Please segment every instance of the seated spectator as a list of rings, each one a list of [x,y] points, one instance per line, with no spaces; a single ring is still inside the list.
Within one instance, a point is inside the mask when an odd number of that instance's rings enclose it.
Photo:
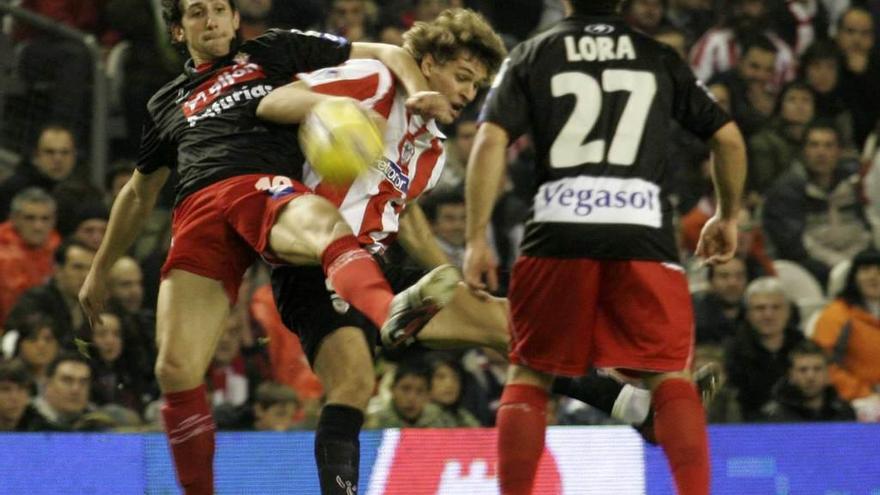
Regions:
[[[75,168],[77,154],[75,141],[72,133],[67,127],[55,124],[48,124],[40,131],[29,161],[20,164],[12,175],[0,184],[0,220],[7,220],[11,201],[17,193],[31,187],[37,187],[51,193],[58,184],[71,178]],[[59,204],[57,209],[61,210],[67,206]]]
[[[709,265],[707,274],[709,285],[708,290],[695,293],[692,298],[694,310],[697,344],[721,344],[733,336],[745,318],[745,307],[743,300],[747,282],[746,265],[742,258],[736,257],[725,263],[717,265]]]
[[[253,39],[264,33],[270,27],[270,13],[272,9],[273,0],[238,0],[237,5],[240,16],[240,26],[239,30],[241,38],[244,41]]]
[[[41,314],[35,313],[23,318],[12,332],[18,333],[13,357],[20,359],[30,374],[32,383],[36,385],[37,391],[43,391],[48,380],[49,366],[56,358],[60,351],[59,343],[54,322]]]
[[[239,320],[238,315],[232,314],[227,317],[226,329],[220,338],[216,348],[213,361],[208,371],[208,388],[211,392],[213,406],[226,405],[236,407],[241,406],[248,401],[249,383],[244,361],[241,355],[241,339],[242,327]]]
[[[650,36],[656,35],[659,30],[668,23],[665,19],[665,2],[661,0],[624,0],[621,5],[621,11],[627,23],[632,27]]]
[[[784,175],[768,190],[764,207],[763,226],[775,248],[777,257],[797,262],[810,271],[822,285],[826,284],[831,267],[844,260],[851,259],[854,255],[868,246],[871,241],[871,235],[862,207],[859,188],[859,175],[855,173],[857,164],[851,164],[841,159],[840,134],[832,124],[819,121],[809,125],[805,133],[803,153],[803,168],[796,167]]]
[[[778,56],[777,47],[765,36],[757,36],[743,41],[742,56],[731,69],[719,73],[707,82],[710,86],[720,84],[726,87],[729,92],[731,116],[736,122],[747,139],[751,137],[766,121],[772,114],[776,99],[773,81],[774,75],[773,68]]]
[[[840,398],[829,381],[827,357],[821,348],[811,341],[803,341],[789,352],[789,369],[786,376],[773,389],[773,400],[762,408],[767,420],[773,422],[808,422],[831,421],[851,421],[855,419],[855,414],[852,408]]]
[[[799,69],[799,79],[806,81],[813,90],[816,98],[815,105],[815,112],[816,118],[833,122],[840,132],[844,149],[854,149],[853,138],[853,126],[852,113],[840,94],[839,84],[842,60],[842,55],[837,45],[830,41],[817,41],[808,48],[801,58],[801,63]]]
[[[59,227],[59,232],[66,237],[69,237],[78,241],[96,251],[100,246],[107,229],[109,217],[109,212],[101,201],[92,201],[84,204],[77,208],[75,215],[72,219],[71,229],[68,233],[63,229]]]
[[[94,350],[91,357],[92,378],[91,395],[92,401],[99,406],[113,404],[123,407],[140,414],[146,404],[155,398],[156,393],[150,394],[149,383],[144,383],[145,370],[152,366],[152,361],[147,362],[137,349],[133,349],[128,338],[132,331],[124,326],[124,319],[115,313],[105,312],[101,315],[101,322],[91,329],[91,340]]]
[[[16,194],[12,201],[10,221],[0,224],[0,289],[0,335],[9,312],[22,293],[31,288],[45,283],[53,273],[54,268],[53,253],[60,243],[60,238],[54,229],[55,224],[56,206],[54,199],[47,193],[39,188],[31,187]]]
[[[302,413],[299,401],[295,392],[287,386],[277,383],[268,381],[259,385],[256,390],[253,411],[253,429],[260,431],[287,431],[304,428]]]
[[[799,80],[786,85],[781,92],[777,108],[771,121],[762,129],[750,138],[748,148],[749,152],[748,175],[750,189],[762,194],[796,161],[802,147],[805,128],[814,118],[814,96],[811,87]]]
[[[453,123],[453,131],[444,145],[446,152],[446,162],[436,187],[440,189],[463,189],[466,171],[465,167],[473,145],[477,129],[476,115],[470,114],[461,116]]]
[[[788,353],[789,363],[788,373],[773,389],[773,399],[765,405],[763,411],[769,421],[780,423],[798,422],[839,421],[853,421],[856,416],[852,408],[839,397],[828,379],[828,358],[822,348],[809,341],[803,341]]]
[[[29,431],[31,426],[38,417],[36,411],[30,403],[32,392],[32,381],[25,366],[19,360],[0,360],[0,431]]]
[[[91,372],[87,359],[77,354],[71,353],[62,353],[50,365],[48,371],[48,381],[44,390],[34,401],[34,405],[40,417],[34,426],[33,430],[48,430],[69,431],[79,428],[78,422],[84,419],[86,414],[94,409],[88,402],[90,390]]]
[[[829,23],[828,13],[820,0],[790,0],[783,2],[773,2],[770,13],[773,29],[794,51],[796,55],[801,55],[815,40],[827,38]]]
[[[431,225],[432,230],[437,241],[451,263],[458,267],[462,267],[465,244],[465,221],[466,213],[463,193],[459,188],[450,190],[435,190],[421,203],[426,216]]]
[[[748,40],[757,36],[766,37],[777,55],[770,68],[772,74],[768,77],[770,83],[778,88],[795,76],[796,58],[789,45],[769,29],[768,2],[761,0],[731,0],[727,3],[726,12],[721,17],[725,21],[720,25],[711,29],[701,36],[691,49],[690,62],[696,76],[703,81],[709,81],[716,75],[729,70],[740,64],[740,57],[745,56]]]
[[[52,318],[57,326],[57,335],[62,346],[70,346],[75,338],[88,323],[78,301],[78,293],[84,282],[94,257],[95,251],[76,240],[65,240],[55,252],[56,273],[46,284],[29,289],[19,299],[12,309],[8,318],[8,327],[17,326],[17,318],[36,313],[42,313]]]
[[[877,90],[880,85],[880,60],[875,44],[874,20],[870,11],[861,6],[853,6],[842,15],[838,24],[835,40],[843,55],[843,62],[840,73],[839,90],[843,100],[852,113],[853,121],[854,140],[857,148],[861,148],[880,117],[880,94]]]
[[[831,357],[830,379],[841,397],[850,401],[875,395],[880,400],[880,252],[872,248],[860,252],[853,260],[843,292],[821,312],[816,322],[812,337]]]
[[[425,428],[442,428],[455,426],[450,417],[443,413],[442,409],[430,402],[430,393],[431,379],[429,370],[420,363],[412,363],[402,362],[395,370],[391,387],[391,399],[382,409],[369,415],[364,428],[402,428],[406,427]]]
[[[371,41],[375,39],[374,28],[378,13],[378,9],[372,0],[331,0],[329,13],[327,19],[326,31],[342,36],[353,42]]]
[[[791,304],[779,279],[772,277],[761,277],[750,283],[745,292],[746,319],[725,349],[725,369],[731,385],[737,389],[742,418],[746,421],[754,421],[761,418],[761,408],[770,399],[773,386],[784,376],[788,369],[788,351],[805,339],[791,319]]]
[[[459,363],[451,356],[439,353],[430,356],[428,360],[431,370],[431,378],[430,393],[431,401],[442,409],[445,414],[449,416],[453,424],[457,427],[479,427],[480,423],[473,414],[461,406],[462,392],[462,381],[463,371]]]

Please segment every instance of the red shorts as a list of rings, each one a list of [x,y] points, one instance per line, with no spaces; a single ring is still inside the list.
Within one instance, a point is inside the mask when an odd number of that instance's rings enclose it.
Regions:
[[[304,185],[287,177],[257,174],[249,174],[230,178],[210,185],[190,195],[174,209],[172,224],[172,240],[170,250],[161,271],[163,279],[171,269],[179,269],[220,281],[223,285],[233,305],[237,300],[239,287],[245,272],[259,256],[266,254],[269,233],[282,207],[293,199],[312,192]]]
[[[512,324],[511,362],[550,374],[576,376],[584,375],[590,367],[607,367],[666,372],[686,370],[690,363],[694,334],[694,324],[690,294],[683,270],[675,265],[652,261],[625,261],[520,257],[514,265],[509,294]]]

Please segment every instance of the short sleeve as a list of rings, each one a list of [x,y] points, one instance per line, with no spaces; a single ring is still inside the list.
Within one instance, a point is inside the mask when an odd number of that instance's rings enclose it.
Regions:
[[[145,119],[136,167],[138,171],[144,174],[149,174],[163,167],[176,168],[176,149],[162,137],[158,128],[151,114]]]
[[[673,116],[683,127],[704,140],[708,139],[719,129],[732,120],[730,116],[719,107],[706,86],[700,81],[696,79],[690,68],[672,52],[667,57],[673,80],[675,97],[674,101]]]
[[[395,80],[389,69],[379,61],[368,59],[356,59],[348,61],[341,66],[324,68],[313,72],[297,74],[297,78],[307,84],[313,91],[324,94],[339,96],[346,96],[361,101],[365,107],[373,109],[387,119],[395,96]]]
[[[345,38],[326,33],[308,31],[272,29],[259,37],[246,43],[241,50],[258,57],[261,65],[278,76],[289,80],[295,74],[302,72],[307,72],[326,67],[339,65],[349,58],[351,50],[351,43]]]
[[[515,49],[510,56],[504,61],[490,89],[479,117],[479,123],[490,122],[498,125],[506,130],[511,141],[525,133],[529,127],[529,99],[527,93],[526,81],[521,76],[522,71],[521,56],[522,51]]]

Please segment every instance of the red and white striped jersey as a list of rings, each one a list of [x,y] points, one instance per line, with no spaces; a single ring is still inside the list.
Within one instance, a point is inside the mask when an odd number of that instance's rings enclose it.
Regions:
[[[694,45],[690,54],[690,65],[698,79],[706,83],[715,75],[734,68],[739,60],[741,48],[733,30],[726,28],[713,28],[706,32]],[[774,33],[768,31],[764,33],[777,49],[776,62],[776,74],[775,82],[778,87],[795,78],[797,69],[795,55],[787,43]]]
[[[307,163],[304,169],[304,183],[336,206],[358,237],[361,244],[378,248],[386,246],[392,242],[398,230],[399,216],[406,204],[437,184],[445,162],[443,141],[445,137],[432,120],[426,122],[421,116],[411,114],[405,109],[406,92],[401,88],[388,68],[377,60],[353,59],[338,67],[327,68],[309,73],[298,74],[298,78],[310,86],[313,91],[355,98],[387,119],[384,157],[376,166],[347,186],[332,186],[322,182],[321,177]]]

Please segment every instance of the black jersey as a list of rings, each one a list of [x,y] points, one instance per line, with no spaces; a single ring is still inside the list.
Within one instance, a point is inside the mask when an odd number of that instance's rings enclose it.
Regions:
[[[703,139],[709,138],[730,119],[714,102],[683,61],[671,49],[627,27],[619,17],[574,17],[565,19],[549,31],[517,46],[507,59],[492,86],[480,118],[503,127],[512,140],[531,130],[536,150],[534,201],[521,248],[525,255],[536,256],[677,261],[672,221],[672,208],[662,187],[664,177],[671,173],[667,157],[672,119]]]
[[[257,119],[256,110],[260,100],[274,88],[289,83],[295,74],[340,64],[349,57],[351,46],[344,38],[313,32],[270,30],[264,35],[244,43],[229,55],[205,68],[194,68],[190,60],[184,73],[158,91],[148,103],[149,116],[145,124],[137,166],[138,170],[147,174],[161,167],[177,168],[180,178],[176,193],[175,204],[191,193],[217,181],[234,176],[253,173],[274,174],[300,178],[303,159],[298,145],[295,126],[277,125]]]

